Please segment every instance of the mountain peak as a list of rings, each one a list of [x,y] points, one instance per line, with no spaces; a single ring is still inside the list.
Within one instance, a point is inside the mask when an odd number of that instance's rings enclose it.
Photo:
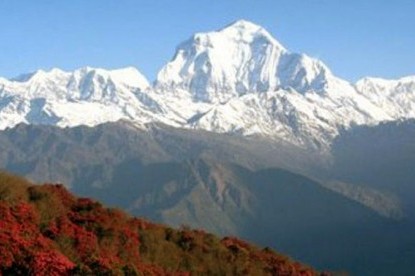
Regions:
[[[164,91],[176,91],[181,90],[188,91],[194,101],[200,102],[223,103],[232,98],[250,93],[274,91],[280,88],[286,88],[290,87],[299,92],[304,93],[308,91],[320,91],[326,87],[329,70],[319,61],[300,54],[290,53],[269,33],[262,27],[246,20],[239,20],[217,31],[196,34],[186,41],[180,44],[173,59],[159,72],[156,82],[156,87]]]
[[[10,78],[11,81],[24,83],[30,81],[41,81],[48,77],[51,78],[67,74],[68,73],[58,68],[53,68],[49,70],[46,70],[40,69],[30,73],[25,73],[11,79]]]
[[[260,40],[262,39],[271,43],[277,46],[280,50],[285,51],[285,49],[266,29],[261,26],[249,21],[241,19],[242,20],[237,20],[221,29],[217,32],[219,33],[232,36],[236,38],[236,40],[243,41],[250,43],[255,40]]]
[[[237,20],[226,26],[221,30],[231,29],[248,30],[254,30],[258,31],[259,30],[264,29],[264,28],[250,21],[245,20],[243,19],[239,19],[241,20]]]
[[[128,85],[131,87],[137,87],[143,90],[151,86],[150,85],[150,84],[144,75],[141,74],[137,68],[130,66],[131,67],[127,67],[113,70],[110,71],[111,77],[112,78],[118,81]]]

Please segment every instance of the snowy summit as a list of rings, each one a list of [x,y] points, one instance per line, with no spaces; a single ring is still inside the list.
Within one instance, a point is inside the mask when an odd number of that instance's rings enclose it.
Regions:
[[[206,33],[197,33],[179,45],[172,60],[161,69],[153,86],[137,69],[131,67],[117,70],[107,70],[87,67],[70,72],[55,69],[23,75],[13,79],[0,78],[0,130],[21,123],[55,125],[62,127],[85,125],[93,126],[103,123],[122,119],[131,121],[142,128],[149,122],[161,122],[177,127],[200,129],[223,133],[237,133],[241,135],[260,135],[275,139],[281,139],[299,146],[326,148],[342,128],[347,128],[353,124],[376,124],[381,122],[415,117],[415,77],[408,77],[397,80],[366,78],[353,84],[334,76],[324,63],[307,55],[290,52],[262,27],[245,20],[239,20],[219,30]]]

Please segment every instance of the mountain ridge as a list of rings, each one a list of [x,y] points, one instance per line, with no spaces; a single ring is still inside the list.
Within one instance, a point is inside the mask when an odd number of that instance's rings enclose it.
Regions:
[[[201,129],[219,133],[229,133],[246,136],[257,135],[281,139],[300,147],[328,149],[340,130],[355,125],[375,125],[381,122],[415,118],[415,76],[410,76],[395,80],[365,78],[353,84],[335,76],[325,64],[304,54],[292,53],[283,46],[262,27],[246,20],[239,20],[217,31],[195,34],[179,45],[172,60],[163,67],[152,85],[137,69],[130,67],[114,70],[85,67],[69,73],[55,68],[47,72],[41,70],[9,80],[0,77],[0,129],[14,126],[19,123],[56,125],[62,127],[71,127],[81,125],[93,126],[122,119],[134,122],[138,127],[145,129],[147,123],[159,122],[179,128]]]
[[[39,183],[46,181],[65,183],[76,194],[100,199],[107,204],[118,206],[134,214],[149,217],[156,221],[178,225],[184,223],[217,232],[238,235],[262,245],[272,245],[284,252],[317,268],[334,270],[345,269],[358,275],[389,275],[399,267],[400,271],[412,271],[413,252],[397,250],[413,244],[413,205],[411,183],[413,142],[410,135],[403,136],[405,143],[398,139],[401,133],[413,133],[415,124],[403,123],[404,129],[395,131],[394,124],[379,132],[368,127],[369,138],[346,150],[347,156],[343,156],[340,145],[334,154],[334,165],[319,151],[305,151],[289,145],[258,137],[242,137],[238,135],[227,135],[198,130],[178,129],[173,127],[157,125],[147,130],[137,130],[130,122],[115,122],[92,127],[61,128],[53,126],[20,125],[16,128],[0,132],[0,162],[5,169],[25,176]],[[371,171],[367,176],[374,179],[368,186],[360,172],[366,167]],[[356,135],[352,132],[337,144],[350,144],[349,137],[356,140]],[[341,180],[341,185],[325,185],[324,180]],[[386,160],[393,159],[393,165],[377,169]],[[377,180],[382,180],[390,189],[382,190]],[[359,148],[366,143],[372,146],[362,153]],[[396,169],[403,161],[405,165],[405,172]],[[362,156],[371,162],[365,165],[360,162]],[[379,140],[390,143],[384,144],[372,143]],[[343,164],[353,164],[349,171]],[[389,178],[384,179],[384,173],[389,174]]]

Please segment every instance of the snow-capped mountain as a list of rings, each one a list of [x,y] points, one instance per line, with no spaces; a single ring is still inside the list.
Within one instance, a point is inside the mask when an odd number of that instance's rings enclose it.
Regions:
[[[150,122],[161,122],[177,127],[201,129],[223,133],[237,133],[243,135],[263,135],[307,147],[327,148],[341,128],[346,128],[353,124],[376,124],[380,122],[415,117],[415,77],[409,77],[398,80],[388,80],[368,78],[352,84],[335,76],[324,63],[307,55],[292,53],[284,47],[263,28],[248,21],[241,20],[215,32],[198,33],[179,45],[172,60],[163,67],[152,86],[134,67],[110,71],[101,69],[84,68],[68,73],[55,68],[48,72],[40,71],[9,80],[0,78],[0,130],[22,122],[30,124],[48,124],[66,127],[81,125],[93,126],[101,123],[123,119],[131,121],[140,127]]]
[[[329,69],[321,62],[304,55],[290,53],[263,28],[247,21],[240,20],[216,32],[204,33],[197,33],[188,40],[180,44],[172,61],[162,68],[157,77],[156,88],[165,91],[183,90],[191,94],[194,100],[213,103],[223,103],[236,96],[240,96],[252,92],[262,92],[273,91],[279,87],[291,87],[298,91],[303,92],[310,90],[323,91],[328,79],[331,75]]]
[[[406,117],[415,118],[415,76],[411,76],[395,80],[388,80],[377,78],[365,78],[356,82],[356,89],[362,93],[366,97],[375,105],[379,107],[392,118],[408,118]]]
[[[339,127],[347,127],[351,124],[375,124],[380,121],[390,120],[413,115],[401,111],[400,105],[403,100],[389,99],[390,95],[383,97],[383,101],[388,103],[387,109],[372,97],[378,97],[366,92],[358,85],[354,85],[333,75],[326,65],[320,61],[303,54],[292,53],[285,48],[264,29],[250,22],[240,20],[216,32],[202,33],[196,34],[179,46],[173,59],[160,72],[155,83],[155,89],[163,94],[186,99],[195,106],[204,103],[209,105],[198,110],[195,117],[188,120],[188,127],[204,129],[216,132],[237,132],[245,135],[258,134],[281,138],[303,146],[326,146],[338,133]],[[407,99],[414,89],[409,88],[401,94]],[[393,85],[384,89],[395,90]]]
[[[149,98],[143,96],[144,91],[150,86],[145,77],[135,68],[127,68],[111,71],[86,67],[72,72],[67,72],[57,69],[53,69],[47,72],[40,70],[31,74],[22,75],[11,80],[0,79],[0,129],[11,127],[19,123],[38,124],[48,124],[66,127],[81,125],[93,126],[101,123],[126,119],[142,124],[156,120],[163,120],[158,118]]]

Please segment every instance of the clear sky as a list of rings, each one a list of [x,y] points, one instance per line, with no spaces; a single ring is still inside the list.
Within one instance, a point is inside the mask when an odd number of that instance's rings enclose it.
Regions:
[[[111,69],[127,66],[135,66],[152,81],[155,77],[158,71],[173,56],[176,46],[196,32],[216,30],[238,19],[246,19],[263,26],[290,51],[304,53],[322,59],[336,75],[354,81],[364,76],[375,76],[387,78],[395,78],[408,75],[415,75],[415,0],[409,0],[252,0],[145,0],[0,0],[0,76],[9,77],[39,69],[61,68],[65,70],[72,70],[86,65]]]

